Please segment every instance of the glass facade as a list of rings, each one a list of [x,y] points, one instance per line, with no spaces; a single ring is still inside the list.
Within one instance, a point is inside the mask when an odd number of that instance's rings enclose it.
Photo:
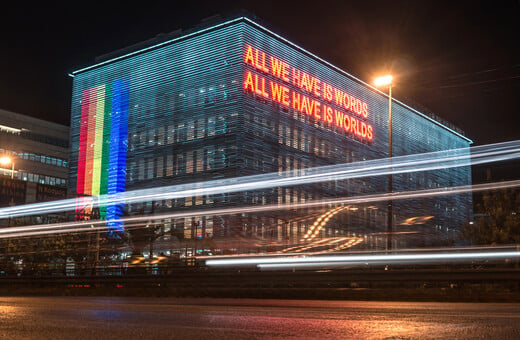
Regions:
[[[388,98],[362,82],[246,18],[237,18],[221,24],[182,35],[169,41],[75,72],[72,101],[70,173],[69,188],[72,195],[91,195],[265,173],[292,171],[296,174],[305,174],[305,168],[383,158],[388,157]],[[181,240],[241,238],[270,241],[264,244],[280,244],[279,248],[297,245],[310,236],[323,238],[343,236],[357,237],[349,244],[367,248],[383,248],[386,226],[386,203],[226,216],[204,216],[174,219],[164,225],[164,232]],[[256,191],[172,199],[114,207],[109,219],[125,214],[155,213],[159,211],[267,204],[301,203],[319,199],[387,192],[387,176],[378,176]],[[394,240],[398,247],[434,244],[453,241],[457,230],[471,216],[471,194],[420,200],[394,202],[394,225],[405,225],[410,218],[420,216],[426,221],[420,236]],[[471,141],[452,129],[398,102],[393,102],[393,156],[458,148],[468,148]],[[393,176],[393,191],[401,191],[471,184],[470,169],[462,167]],[[319,226],[318,219],[327,215],[328,224]]]

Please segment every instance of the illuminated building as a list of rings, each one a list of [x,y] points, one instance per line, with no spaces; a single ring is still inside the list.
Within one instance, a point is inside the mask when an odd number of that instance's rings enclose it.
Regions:
[[[120,192],[126,190],[274,172],[293,171],[298,174],[310,167],[385,158],[388,150],[388,99],[383,93],[249,19],[240,17],[184,32],[178,32],[111,54],[96,64],[73,72],[70,192],[78,196]],[[155,213],[171,209],[192,209],[228,206],[304,202],[317,199],[386,192],[386,176],[378,176],[240,193],[172,199],[100,209],[103,217],[113,221],[123,214]],[[168,221],[164,226],[165,232],[180,239],[241,237],[294,244],[301,241],[328,207],[316,212],[279,212],[218,217],[197,217]],[[410,219],[422,221],[418,238],[396,239],[396,247],[451,241],[455,236],[454,231],[469,219],[472,204],[470,195],[464,194],[432,200],[394,202],[395,225],[405,227]],[[471,141],[455,128],[435,117],[421,113],[398,101],[393,101],[393,156],[459,148],[469,149]],[[362,245],[369,248],[384,248],[385,213],[384,204],[372,204],[341,209],[315,232],[317,237],[352,236],[364,238]],[[466,167],[445,169],[420,173],[408,173],[394,176],[393,191],[443,187],[471,183],[470,169]]]
[[[24,203],[37,202],[66,197],[68,170],[68,150],[69,128],[65,126],[0,109],[0,157],[5,157],[8,161],[0,166],[0,204],[4,206]]]

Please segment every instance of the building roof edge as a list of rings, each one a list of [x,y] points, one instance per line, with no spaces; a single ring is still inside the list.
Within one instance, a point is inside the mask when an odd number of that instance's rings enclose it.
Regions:
[[[184,39],[234,24],[240,22],[246,22],[291,46],[294,48],[346,76],[373,91],[388,98],[387,94],[366,82],[347,72],[298,45],[292,42],[280,35],[272,31],[246,16],[239,16],[208,27],[202,28],[186,34],[140,49],[85,67],[72,72],[69,75],[73,77],[78,74],[87,71],[136,55],[165,46]],[[474,142],[469,138],[429,116],[392,97],[393,102],[411,110],[422,117],[445,129],[467,141],[470,145]]]

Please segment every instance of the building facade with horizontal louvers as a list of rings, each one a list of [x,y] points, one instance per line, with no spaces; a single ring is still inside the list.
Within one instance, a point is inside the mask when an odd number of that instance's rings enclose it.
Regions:
[[[71,123],[69,192],[74,196],[96,196],[134,190],[263,174],[284,178],[308,174],[309,168],[342,164],[354,164],[388,157],[388,96],[248,18],[240,17],[188,32],[74,72]],[[360,177],[341,179],[326,177],[299,185],[265,187],[257,190],[221,192],[209,195],[196,195],[100,207],[101,218],[117,222],[122,216],[245,207],[242,212],[174,217],[161,221],[167,238],[186,248],[190,239],[209,240],[214,253],[300,249],[305,248],[328,251],[355,248],[377,249],[386,247],[387,201],[381,198],[361,203],[329,203],[305,207],[309,203],[325,200],[387,193],[389,176],[368,173]],[[456,242],[459,228],[470,219],[472,211],[471,193],[422,199],[397,200],[393,204],[393,247],[443,244]],[[393,101],[393,157],[462,148],[457,154],[468,154],[471,141],[455,128],[398,101]],[[407,172],[393,175],[393,192],[431,189],[471,184],[470,167],[447,167],[423,172]],[[246,207],[290,205],[300,205],[299,209],[274,209],[252,212]],[[111,228],[123,228],[123,222],[108,223]]]

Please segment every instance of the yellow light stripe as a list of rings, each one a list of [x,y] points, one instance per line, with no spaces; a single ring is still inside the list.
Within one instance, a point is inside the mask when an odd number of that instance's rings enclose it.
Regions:
[[[95,134],[93,160],[92,188],[92,195],[100,195],[100,190],[102,163],[103,133],[104,118],[105,100],[105,85],[97,86],[97,96]]]

